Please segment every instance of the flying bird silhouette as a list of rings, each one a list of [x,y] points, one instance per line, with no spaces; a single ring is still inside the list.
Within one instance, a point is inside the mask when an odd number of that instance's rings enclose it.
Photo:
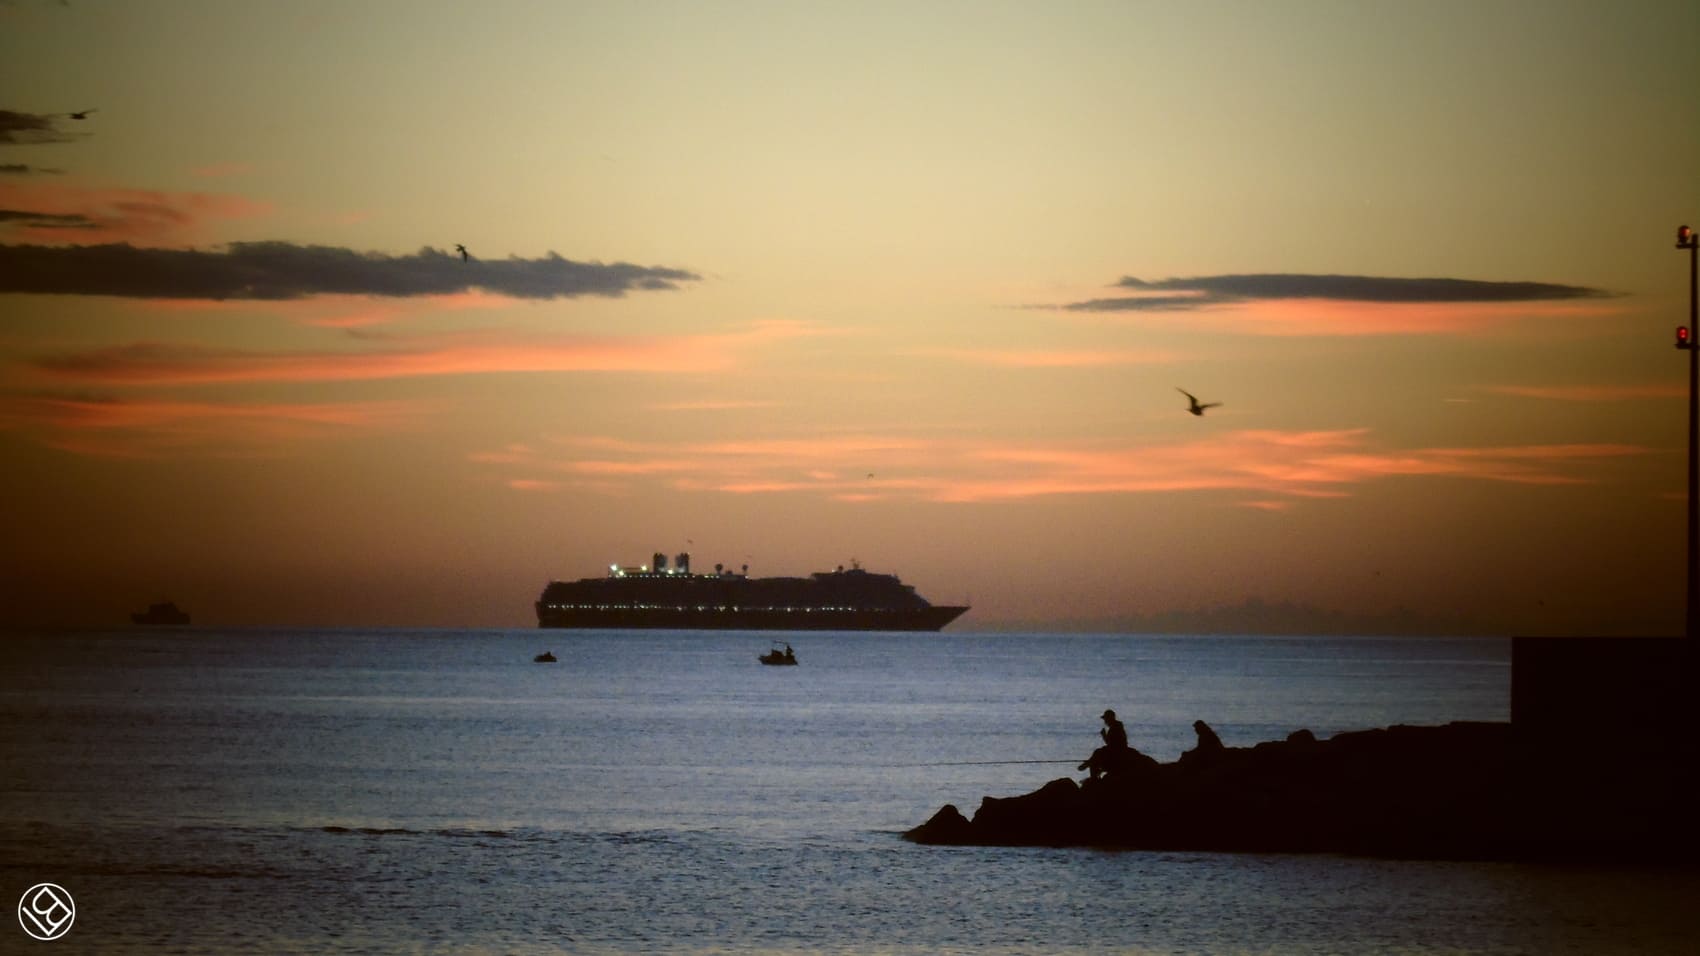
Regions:
[[[98,111],[95,107],[81,111],[73,112],[66,114],[70,119],[77,120],[83,120],[87,118],[89,114]]]
[[[456,244],[456,250],[461,256],[464,262],[469,261],[469,254],[465,246],[461,244]]]
[[[1190,404],[1187,411],[1196,416],[1203,416],[1206,409],[1222,406],[1220,402],[1200,403],[1198,399],[1190,393],[1177,387],[1177,391],[1186,396],[1189,400]]]

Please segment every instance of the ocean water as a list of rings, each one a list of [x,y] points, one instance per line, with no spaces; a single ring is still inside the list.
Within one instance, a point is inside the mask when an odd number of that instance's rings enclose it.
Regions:
[[[194,629],[181,631],[5,635],[0,642],[0,895],[12,902],[37,882],[54,882],[75,900],[76,919],[63,939],[38,943],[8,919],[0,928],[0,952],[271,953],[1667,953],[1693,952],[1700,876],[1666,869],[1389,861],[1330,856],[1159,853],[915,846],[898,836],[950,802],[971,813],[983,796],[1022,794],[1065,774],[1097,744],[1098,713],[1114,707],[1137,748],[1168,761],[1193,744],[1192,720],[1206,719],[1229,745],[1249,745],[1307,727],[1319,736],[1392,724],[1509,719],[1508,641],[1107,636],[790,634],[799,667],[759,666],[772,635],[748,633]],[[559,663],[532,663],[547,648]]]

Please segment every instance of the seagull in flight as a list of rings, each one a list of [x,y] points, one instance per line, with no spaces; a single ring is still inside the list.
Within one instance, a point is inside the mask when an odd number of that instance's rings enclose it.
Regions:
[[[77,120],[85,120],[89,114],[98,111],[95,107],[81,111],[73,112],[66,114],[70,119]]]
[[[1189,399],[1190,404],[1187,411],[1196,416],[1203,416],[1206,409],[1221,406],[1221,402],[1200,403],[1198,399],[1190,393],[1177,387],[1177,391],[1179,391]]]
[[[469,261],[469,254],[466,248],[463,244],[456,244],[456,250],[461,256],[464,262]]]

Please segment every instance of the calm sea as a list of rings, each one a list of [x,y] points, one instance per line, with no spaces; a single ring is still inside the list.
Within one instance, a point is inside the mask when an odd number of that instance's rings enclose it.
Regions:
[[[75,923],[59,941],[35,942],[9,916],[0,928],[0,952],[981,953],[1692,953],[1697,876],[1652,869],[1381,861],[1335,857],[919,847],[898,837],[948,802],[971,813],[984,795],[1018,795],[1065,774],[1097,744],[1098,713],[1114,707],[1137,748],[1168,761],[1192,744],[1191,721],[1206,719],[1229,745],[1247,745],[1307,727],[1320,736],[1389,724],[1508,719],[1509,643],[1497,640],[1292,639],[1111,636],[790,634],[799,667],[759,666],[772,635],[744,633],[196,629],[173,632],[15,634],[0,638],[0,893],[10,905],[35,883],[54,882],[75,900]],[[559,663],[531,662],[550,649]]]

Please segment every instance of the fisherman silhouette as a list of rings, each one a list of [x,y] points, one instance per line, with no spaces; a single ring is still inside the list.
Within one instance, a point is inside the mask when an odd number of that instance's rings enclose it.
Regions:
[[[1077,769],[1090,771],[1090,778],[1094,780],[1126,765],[1129,757],[1133,752],[1129,745],[1125,727],[1116,717],[1114,711],[1107,709],[1101,716],[1106,726],[1098,732],[1105,743],[1102,747],[1096,748],[1088,760],[1080,764]]]

